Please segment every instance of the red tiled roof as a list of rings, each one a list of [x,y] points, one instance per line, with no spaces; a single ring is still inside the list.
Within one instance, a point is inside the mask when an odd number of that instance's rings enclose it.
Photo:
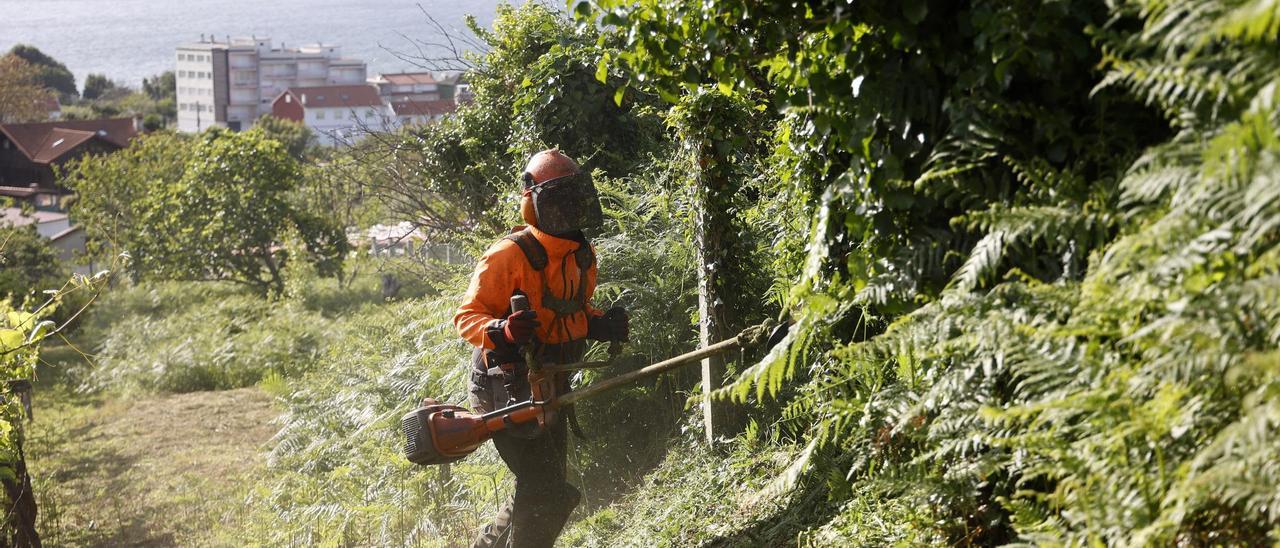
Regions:
[[[457,106],[455,102],[451,99],[441,99],[437,100],[417,101],[405,101],[395,102],[391,105],[396,115],[401,116],[433,116],[439,114],[447,114],[456,110]]]
[[[433,84],[437,83],[434,75],[428,72],[423,72],[419,73],[410,73],[382,74],[381,78],[387,82],[396,85]]]
[[[281,94],[289,94],[305,108],[325,108],[381,106],[383,103],[376,87],[368,85],[335,85],[333,86],[299,87],[290,88]]]
[[[112,119],[77,121],[63,121],[21,124],[0,124],[0,132],[7,136],[27,158],[36,163],[48,164],[88,140],[98,138],[113,145],[124,148],[138,133],[131,118]]]
[[[94,138],[98,134],[94,132],[60,128],[55,128],[49,134],[44,144],[38,151],[35,157],[30,159],[36,164],[48,164],[74,148]]]

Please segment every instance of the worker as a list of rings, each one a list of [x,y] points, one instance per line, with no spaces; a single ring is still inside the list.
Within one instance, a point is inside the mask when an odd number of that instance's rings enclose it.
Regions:
[[[470,388],[471,404],[482,413],[530,399],[526,368],[520,349],[531,344],[540,364],[581,362],[586,349],[586,340],[626,341],[630,325],[627,312],[618,306],[604,313],[590,305],[597,278],[596,254],[582,231],[602,224],[602,212],[592,179],[569,157],[554,148],[532,155],[522,176],[521,216],[526,224],[492,245],[479,260],[454,321],[461,336],[474,346]],[[581,493],[566,481],[567,413],[562,413],[543,428],[534,422],[499,432],[492,438],[499,455],[515,477],[515,491],[491,523],[483,527],[472,546],[551,547],[579,501]],[[510,311],[510,297],[521,293],[528,298],[531,310]],[[567,376],[561,373],[555,381],[563,394],[569,389]]]

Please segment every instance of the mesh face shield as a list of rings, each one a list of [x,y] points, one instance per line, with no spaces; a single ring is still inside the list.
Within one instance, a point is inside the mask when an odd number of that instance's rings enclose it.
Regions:
[[[603,222],[603,214],[596,189],[589,173],[579,173],[553,179],[528,187],[531,193],[538,222],[538,228],[550,234],[565,234],[573,231],[599,227]]]

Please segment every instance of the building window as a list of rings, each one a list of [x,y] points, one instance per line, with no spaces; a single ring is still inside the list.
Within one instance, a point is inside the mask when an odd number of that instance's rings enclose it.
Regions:
[[[323,110],[317,110],[316,113],[315,118],[318,120],[322,120],[326,119],[326,112]]]

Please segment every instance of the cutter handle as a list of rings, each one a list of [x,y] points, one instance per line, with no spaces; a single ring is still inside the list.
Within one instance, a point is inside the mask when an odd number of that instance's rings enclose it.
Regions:
[[[516,294],[511,296],[510,301],[510,305],[512,313],[523,311],[532,309],[531,308],[528,297],[523,294]]]

